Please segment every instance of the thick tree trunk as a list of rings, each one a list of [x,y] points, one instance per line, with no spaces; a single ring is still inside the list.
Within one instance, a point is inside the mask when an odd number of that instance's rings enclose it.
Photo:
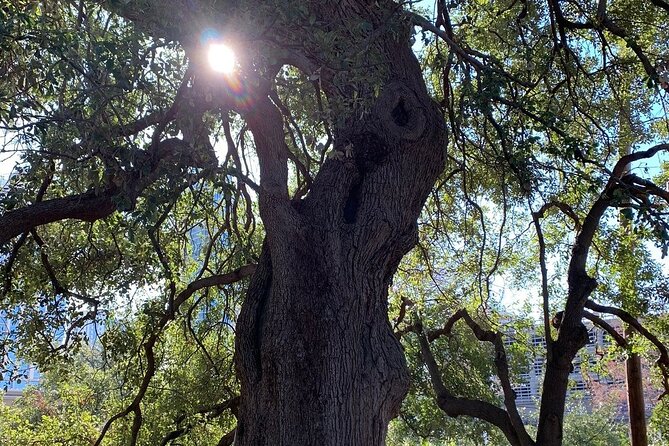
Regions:
[[[353,118],[337,132],[335,148],[342,151],[348,146],[348,157],[326,161],[306,198],[282,208],[281,200],[266,194],[260,203],[267,234],[260,262],[237,323],[237,366],[241,387],[236,446],[288,445],[356,445],[365,446],[384,445],[388,422],[396,416],[409,384],[403,352],[390,327],[387,315],[387,292],[401,257],[417,243],[417,217],[433,184],[443,167],[445,131],[440,113],[427,94],[418,64],[405,42],[387,49],[388,62],[394,72],[364,120]],[[251,116],[250,129],[267,127],[268,109],[257,123]],[[260,130],[253,134],[258,144],[262,138]]]
[[[537,438],[536,444],[542,446],[561,446],[563,435],[563,423],[569,375],[573,358],[571,354],[562,353],[548,358],[542,393],[539,418]],[[566,350],[556,343],[554,346],[563,351]]]
[[[353,262],[332,262],[332,253],[325,253],[315,246],[296,239],[295,252],[285,256],[278,255],[277,262],[290,259],[297,262],[281,266],[272,262],[273,257],[266,249],[258,276],[246,299],[256,302],[254,308],[245,307],[246,313],[240,318],[238,336],[245,341],[238,343],[243,402],[239,415],[236,445],[383,445],[388,421],[396,415],[408,386],[406,367],[400,345],[393,336],[387,320],[384,301],[388,282],[378,275],[365,271],[356,271]],[[341,260],[356,255],[349,251]],[[329,271],[325,270],[333,264],[339,264]]]

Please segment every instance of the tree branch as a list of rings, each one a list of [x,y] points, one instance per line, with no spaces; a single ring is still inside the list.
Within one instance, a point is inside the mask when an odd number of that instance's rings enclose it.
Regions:
[[[111,215],[117,208],[113,200],[119,190],[115,187],[111,187],[102,191],[91,190],[81,194],[38,202],[16,210],[8,212],[0,217],[0,244],[4,244],[13,238],[38,226],[66,219],[75,219],[91,222]]]
[[[544,204],[539,210],[534,213],[539,218],[543,218],[546,212],[552,208],[555,207],[562,211],[566,215],[574,222],[575,228],[577,231],[581,229],[581,225],[580,221],[578,217],[574,211],[568,204],[554,200]]]
[[[623,321],[634,328],[639,333],[651,342],[658,350],[660,355],[656,363],[662,372],[664,392],[660,398],[669,394],[669,352],[666,346],[652,333],[643,326],[636,318],[626,311],[615,307],[600,305],[591,300],[587,300],[585,307],[591,310],[614,315],[618,317]]]
[[[474,417],[488,422],[496,426],[503,432],[510,444],[514,446],[532,445],[533,443],[526,432],[519,433],[505,410],[486,402],[453,396],[447,389],[442,380],[438,366],[430,348],[428,338],[423,332],[422,325],[418,323],[416,329],[420,345],[422,358],[426,366],[437,397],[437,404],[448,416],[453,417],[464,415]],[[461,310],[448,321],[454,323],[456,315],[462,317],[466,310]]]
[[[583,314],[584,318],[588,319],[594,324],[600,327],[606,331],[616,342],[620,347],[627,347],[628,344],[625,338],[619,333],[609,324],[605,320],[594,314],[584,309]]]
[[[424,17],[418,14],[409,12],[409,17],[413,24],[433,33],[440,38],[459,56],[465,61],[476,68],[477,70],[481,70],[485,69],[485,65],[480,61],[471,56],[468,52],[455,42],[448,33],[440,29]]]
[[[233,443],[235,438],[236,432],[236,428],[235,428],[222,437],[218,443],[217,442],[217,446],[231,446]]]
[[[19,235],[39,226],[67,219],[73,219],[91,222],[107,217],[121,207],[125,209],[134,207],[135,202],[145,189],[163,175],[169,174],[169,169],[163,169],[163,166],[173,165],[178,166],[203,168],[205,173],[210,166],[196,155],[191,153],[191,146],[178,138],[168,138],[152,146],[145,152],[146,158],[143,163],[139,163],[136,169],[125,172],[119,180],[123,187],[113,184],[103,189],[92,189],[83,193],[34,203],[0,216],[0,245]],[[142,169],[148,167],[148,173],[143,173]],[[114,178],[109,180],[114,184]]]
[[[234,412],[239,405],[240,398],[238,396],[229,400],[210,406],[198,408],[193,414],[196,415],[205,415],[204,419],[199,420],[188,423],[186,426],[171,431],[164,436],[161,442],[161,446],[166,446],[172,441],[188,433],[196,426],[197,422],[203,423],[211,419],[221,416],[228,408]],[[186,414],[179,416],[176,421],[177,426],[186,418]],[[234,438],[234,429],[223,437],[224,438],[232,433]]]
[[[549,300],[548,275],[546,261],[546,247],[542,229],[539,219],[543,216],[544,208],[548,205],[544,205],[538,212],[532,212],[533,223],[536,231],[539,247],[539,259],[541,275],[541,286],[543,303],[542,308],[544,327],[544,334],[546,342],[548,356],[552,356],[553,338],[551,334],[550,324],[549,307]]]
[[[669,12],[669,3],[666,2],[662,0],[650,0],[652,4],[660,8],[665,10],[668,14]]]
[[[179,308],[185,301],[197,291],[205,287],[220,286],[237,282],[251,275],[255,272],[257,264],[250,264],[241,267],[227,274],[211,276],[193,281],[174,298],[174,303],[173,308],[168,308],[163,314],[152,334],[146,340],[143,344],[143,347],[147,361],[147,365],[142,382],[132,402],[122,411],[111,417],[104,425],[94,445],[95,446],[100,446],[107,432],[115,421],[128,415],[133,412],[136,414],[134,422],[141,419],[140,404],[156,371],[156,367],[154,353],[154,347],[160,334],[170,321],[174,319]]]
[[[283,118],[277,107],[272,103],[268,97],[259,95],[258,100],[254,107],[244,114],[254,138],[260,167],[260,178],[261,196],[265,192],[276,198],[288,200],[287,180],[288,176],[287,163],[289,150],[285,143],[283,124]]]
[[[12,278],[10,273],[19,251],[27,239],[28,234],[27,230],[21,234],[21,236],[14,245],[5,265],[5,281],[3,290],[3,294],[7,294],[11,287]],[[43,180],[37,193],[35,200],[36,203],[42,202],[45,194],[53,179],[53,175],[55,170],[55,163],[51,160],[49,163],[49,169],[46,176]],[[1,239],[0,241],[0,245],[4,243]],[[0,217],[0,223],[2,218]],[[1,222],[0,227],[2,227]]]

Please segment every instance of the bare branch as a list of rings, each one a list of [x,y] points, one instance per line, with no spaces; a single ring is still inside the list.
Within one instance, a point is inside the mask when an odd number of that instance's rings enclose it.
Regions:
[[[448,416],[455,417],[463,415],[474,417],[488,422],[496,426],[501,430],[512,445],[517,446],[530,445],[534,444],[522,427],[522,432],[518,432],[507,411],[484,401],[472,400],[453,396],[447,389],[442,380],[438,366],[430,348],[428,339],[419,323],[416,328],[421,350],[421,355],[430,375],[431,381],[437,397],[437,404]],[[466,310],[461,310],[457,313],[463,318]],[[453,321],[453,316],[449,321]]]
[[[662,143],[654,146],[646,150],[631,153],[620,158],[620,159],[615,166],[612,173],[612,177],[620,179],[626,172],[628,168],[627,166],[633,162],[643,159],[647,159],[662,151],[669,151],[669,143]]]
[[[186,426],[171,431],[164,436],[161,442],[161,446],[165,446],[174,440],[190,432],[197,423],[202,423],[220,416],[228,409],[235,412],[239,404],[240,397],[235,397],[220,403],[216,404],[212,406],[208,406],[199,408],[192,414],[197,415],[206,415],[203,419],[188,423]],[[176,423],[178,425],[187,417],[184,413],[177,418]],[[234,439],[234,428],[232,431],[226,434],[223,438],[228,437],[231,433]]]
[[[619,333],[609,324],[605,320],[594,314],[584,309],[583,314],[584,318],[588,319],[594,324],[605,330],[616,342],[620,347],[627,347],[628,344],[625,338]]]
[[[522,445],[532,444],[532,441],[524,428],[524,424],[518,412],[515,402],[516,395],[511,386],[507,357],[503,343],[501,333],[483,329],[479,324],[474,321],[465,309],[461,309],[452,316],[447,323],[448,333],[449,335],[453,326],[459,319],[463,319],[479,341],[486,342],[493,344],[495,351],[494,361],[499,379],[503,390],[504,398],[504,403],[507,409],[509,419]]]
[[[578,217],[574,211],[568,204],[561,202],[553,200],[545,204],[537,211],[533,214],[536,214],[537,218],[543,218],[548,210],[554,207],[559,209],[573,221],[577,231],[581,229],[581,225],[580,221]]]
[[[541,281],[542,299],[543,301],[542,310],[544,322],[544,335],[546,340],[547,352],[549,356],[552,354],[553,342],[553,338],[551,334],[549,313],[550,309],[549,302],[548,275],[546,261],[546,247],[542,229],[539,219],[543,216],[544,208],[547,206],[545,205],[537,212],[532,212],[533,223],[536,231],[539,247],[539,259],[541,275]]]
[[[448,33],[440,29],[424,17],[418,14],[413,13],[409,13],[411,21],[417,26],[433,33],[443,40],[453,51],[465,61],[474,66],[477,70],[481,70],[485,69],[485,65],[480,61],[471,56],[468,52],[455,42]]]

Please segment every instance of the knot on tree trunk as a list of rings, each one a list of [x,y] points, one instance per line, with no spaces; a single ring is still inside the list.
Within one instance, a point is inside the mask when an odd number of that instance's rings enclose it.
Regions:
[[[396,140],[417,141],[422,137],[426,128],[426,113],[415,93],[406,86],[398,83],[392,83],[386,86],[375,106],[375,110],[380,119],[381,128],[385,136]]]

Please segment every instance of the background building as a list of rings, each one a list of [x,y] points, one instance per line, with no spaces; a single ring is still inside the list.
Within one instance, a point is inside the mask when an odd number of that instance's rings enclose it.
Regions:
[[[623,358],[607,359],[607,355],[612,347],[612,338],[602,329],[593,325],[589,321],[585,321],[589,336],[588,342],[575,358],[570,376],[570,385],[567,398],[589,411],[599,405],[610,404],[617,408],[617,417],[622,420],[628,420],[628,411],[626,398],[625,365]],[[534,327],[527,337],[531,346],[532,355],[529,359],[529,364],[525,372],[516,376],[516,383],[514,387],[518,407],[528,418],[538,414],[545,368],[546,343],[542,328]],[[645,394],[647,416],[649,416],[660,391],[650,386],[648,364],[644,364]],[[619,318],[605,319],[617,331],[622,334],[623,328]],[[517,341],[520,337],[511,333],[504,339],[507,346]]]

